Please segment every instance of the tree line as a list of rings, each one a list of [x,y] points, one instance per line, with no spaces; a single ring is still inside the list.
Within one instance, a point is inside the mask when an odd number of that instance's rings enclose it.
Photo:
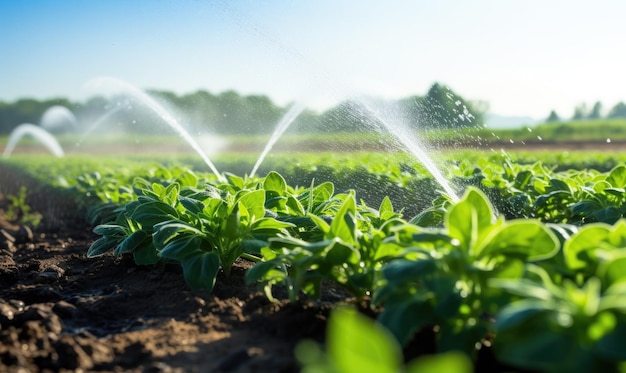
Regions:
[[[571,116],[571,120],[599,119],[606,118],[610,119],[615,118],[626,118],[626,105],[623,101],[616,104],[603,116],[603,104],[599,101],[597,101],[589,108],[586,103],[581,103],[575,107],[573,115]],[[562,120],[555,110],[552,110],[546,120],[548,122],[560,122]]]
[[[291,130],[301,132],[338,131],[370,131],[381,126],[381,112],[392,113],[394,120],[400,119],[414,129],[474,127],[482,125],[487,106],[482,102],[469,102],[445,85],[435,82],[423,96],[416,95],[393,101],[372,100],[367,103],[361,100],[345,100],[322,112],[305,109],[291,126]],[[161,90],[149,90],[149,94],[171,111],[172,115],[190,131],[199,133],[204,131],[219,134],[260,134],[271,133],[290,105],[280,106],[264,95],[243,95],[231,90],[216,94],[203,90],[181,95]],[[79,124],[86,127],[106,117],[102,124],[106,127],[126,127],[131,130],[156,132],[168,127],[155,124],[163,119],[132,97],[120,95],[112,97],[94,96],[83,102],[76,102],[63,98],[40,100],[29,98],[20,99],[13,102],[0,102],[0,134],[8,134],[18,125],[24,123],[38,124],[45,111],[52,106],[60,105],[70,110],[76,117]]]

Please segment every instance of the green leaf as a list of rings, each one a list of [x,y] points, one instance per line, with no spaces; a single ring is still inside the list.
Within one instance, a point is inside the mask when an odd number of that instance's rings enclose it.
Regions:
[[[241,196],[238,201],[240,203],[244,206],[253,220],[263,218],[265,214],[265,192],[259,189],[254,191],[248,192]]]
[[[486,196],[479,190],[475,188],[469,188],[460,202],[451,207],[445,218],[446,226],[449,232],[450,237],[460,240],[461,247],[468,251],[474,247],[481,241],[482,237],[488,233],[489,229],[494,223],[494,212]]]
[[[263,189],[267,191],[272,191],[276,192],[280,196],[286,196],[287,192],[287,184],[282,176],[278,173],[274,171],[270,171],[266,177],[263,183]]]
[[[139,246],[134,249],[133,254],[134,260],[137,265],[152,265],[157,263],[160,259],[155,248],[152,244],[148,242],[144,242],[143,244]]]
[[[620,255],[620,256],[609,260],[601,266],[598,272],[600,272],[602,276],[602,284],[604,288],[608,287],[614,284],[622,282],[626,282],[626,253]]]
[[[385,220],[393,216],[394,216],[393,206],[391,201],[388,196],[385,196],[381,203],[380,207],[379,208],[379,216],[381,219],[385,219]]]
[[[134,251],[143,245],[147,244],[152,246],[152,236],[148,232],[141,230],[134,232],[129,236],[124,239],[115,249],[115,255],[120,255],[124,253],[130,253]]]
[[[407,366],[405,372],[408,373],[444,373],[448,372],[461,373],[469,373],[473,372],[473,366],[471,361],[468,356],[460,352],[449,352],[433,355],[420,357],[410,362]]]
[[[277,263],[273,261],[267,261],[265,262],[261,262],[257,263],[252,267],[246,271],[245,279],[247,285],[255,283],[266,276],[270,271],[277,267]]]
[[[198,253],[203,252],[202,247],[202,237],[191,234],[189,235],[185,235],[177,236],[165,244],[158,253],[160,257],[181,262],[185,261],[187,258],[198,255]]]
[[[339,238],[345,242],[353,244],[356,243],[356,202],[353,194],[350,194],[346,199],[335,216],[331,224],[329,233],[327,237],[328,239]]]
[[[394,335],[401,345],[405,345],[409,342],[416,332],[425,326],[434,324],[435,320],[435,314],[433,309],[429,302],[433,296],[431,293],[423,294],[418,293],[400,298],[396,297],[393,302],[384,304],[383,312],[378,316],[378,321],[390,331]]]
[[[340,373],[361,373],[366,372],[389,373],[396,373],[400,371],[401,363],[401,351],[393,337],[382,327],[353,310],[340,308],[333,312],[329,320],[327,345],[329,356]]]
[[[549,258],[554,256],[558,251],[560,246],[558,239],[550,229],[540,222],[535,220],[515,220],[509,221],[498,227],[486,238],[482,249],[477,250],[480,257],[491,257],[499,255],[511,255],[525,258],[530,261],[535,261]]]
[[[121,239],[122,238],[118,237],[105,236],[98,239],[91,244],[87,252],[87,257],[92,258],[100,256],[105,254],[109,251],[113,250],[114,247],[117,246]]]
[[[620,165],[612,169],[609,175],[605,180],[610,183],[612,187],[618,188],[622,188],[626,187],[626,166]]]
[[[250,227],[252,233],[278,233],[282,231],[287,228],[295,227],[293,223],[279,221],[275,219],[271,218],[262,218],[254,221]]]
[[[178,213],[175,208],[165,203],[158,200],[151,200],[140,204],[131,213],[131,218],[139,223],[144,229],[148,229],[161,222],[178,218]]]
[[[205,204],[201,201],[192,198],[186,197],[181,197],[183,196],[179,197],[179,201],[184,208],[190,213],[196,215],[202,212],[205,206]]]
[[[93,232],[99,235],[106,236],[112,236],[123,237],[127,235],[126,229],[128,228],[115,224],[102,224],[97,226],[93,230]]]
[[[564,243],[563,251],[566,263],[569,268],[575,270],[584,268],[591,263],[596,263],[595,258],[595,251],[599,248],[608,246],[601,244],[609,238],[610,226],[603,223],[597,223],[595,224],[589,224],[583,227],[568,240]]]
[[[218,255],[213,252],[204,252],[198,255],[194,255],[183,260],[181,264],[183,268],[183,273],[186,281],[192,290],[204,290],[211,292],[214,286],[220,267],[220,260]]]

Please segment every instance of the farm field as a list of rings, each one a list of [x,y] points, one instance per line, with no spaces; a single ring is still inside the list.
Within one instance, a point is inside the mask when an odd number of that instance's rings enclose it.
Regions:
[[[125,371],[330,372],[358,362],[357,351],[373,347],[348,345],[340,358],[334,349],[343,334],[358,331],[350,341],[376,340],[377,361],[421,371],[429,368],[424,356],[439,356],[437,363],[459,371],[618,371],[624,358],[618,344],[626,329],[623,299],[623,250],[626,174],[623,153],[571,151],[488,151],[450,149],[433,154],[459,195],[446,197],[421,164],[401,153],[346,152],[277,153],[268,158],[255,177],[245,177],[255,158],[241,153],[220,154],[213,159],[226,180],[217,180],[196,157],[136,154],[114,157],[74,154],[58,159],[38,154],[18,154],[0,162],[0,226],[3,230],[0,264],[0,361],[7,370]],[[387,333],[369,324],[374,319],[386,327]],[[543,354],[547,345],[560,347]]]

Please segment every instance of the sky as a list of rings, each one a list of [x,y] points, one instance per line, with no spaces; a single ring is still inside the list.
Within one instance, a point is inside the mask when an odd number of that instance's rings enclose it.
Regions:
[[[578,104],[585,103],[589,108],[599,100],[606,111],[626,97],[626,2],[620,0],[570,1],[446,0],[387,0],[383,1],[361,0],[239,0],[133,0],[34,0],[0,2],[0,101],[11,101],[27,97],[42,99],[61,97],[80,100],[97,93],[87,83],[100,76],[115,77],[141,89],[170,90],[180,95],[201,89],[217,93],[232,89],[242,94],[265,94],[282,106],[298,100],[319,111],[348,97],[364,95],[396,100],[411,95],[424,95],[434,82],[444,83],[466,100],[488,102],[490,113],[507,116],[527,116],[544,119],[554,109],[562,117],[570,117]]]

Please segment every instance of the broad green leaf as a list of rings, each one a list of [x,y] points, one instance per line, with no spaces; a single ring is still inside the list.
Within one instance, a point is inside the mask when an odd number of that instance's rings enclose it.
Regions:
[[[358,251],[354,248],[350,246],[344,244],[340,242],[334,241],[333,246],[327,251],[326,257],[329,263],[337,266],[341,266],[345,263],[351,262],[354,263],[360,261],[360,256]]]
[[[177,236],[169,241],[159,250],[158,255],[163,258],[174,260],[180,262],[186,261],[189,257],[194,257],[203,252],[202,247],[202,238],[199,236],[191,234],[187,234],[185,235]]]
[[[180,190],[180,186],[179,184],[175,182],[166,187],[164,199],[171,205],[174,205],[178,199],[179,192]]]
[[[334,218],[330,226],[330,230],[327,236],[328,239],[338,238],[348,243],[352,244],[356,243],[356,234],[357,229],[356,224],[356,204],[353,193],[348,196]]]
[[[407,260],[395,260],[390,262],[383,267],[382,271],[384,278],[388,281],[390,286],[399,285],[412,282],[415,282],[422,278],[432,274],[436,271],[438,267],[436,259],[424,259],[415,261]]]
[[[119,243],[122,238],[118,237],[105,236],[98,239],[91,244],[87,252],[87,257],[92,258],[97,257],[103,255],[112,250]]]
[[[481,240],[484,235],[486,235],[494,223],[494,212],[486,196],[479,190],[475,188],[469,188],[460,202],[451,207],[445,218],[446,226],[449,232],[450,237],[459,240],[461,248],[467,251],[473,250]]]
[[[203,252],[198,255],[194,255],[183,260],[181,264],[183,268],[183,273],[186,281],[192,290],[203,290],[211,292],[214,286],[220,267],[220,260],[218,255],[213,252]]]
[[[193,235],[203,237],[204,233],[198,229],[189,225],[183,221],[175,220],[170,220],[168,221],[162,222],[154,226],[153,240],[156,246],[160,249],[170,241],[178,236],[186,234],[187,235]]]
[[[115,255],[120,255],[124,253],[130,253],[134,251],[143,245],[147,244],[153,247],[153,251],[155,249],[152,245],[152,236],[148,232],[141,230],[134,232],[129,236],[124,239],[115,249]]]
[[[622,282],[626,282],[626,253],[621,253],[620,251],[620,256],[613,258],[602,264],[598,271],[601,275],[603,287],[608,287],[614,284]]]
[[[272,170],[266,177],[263,183],[263,189],[267,191],[272,191],[276,192],[280,196],[286,196],[287,192],[287,185],[283,177],[278,173]]]
[[[97,226],[93,230],[93,232],[99,235],[106,236],[113,236],[122,237],[126,236],[127,232],[125,227],[115,224],[102,224]]]
[[[265,277],[270,271],[277,267],[277,263],[270,261],[262,262],[257,263],[252,267],[246,271],[245,279],[247,285],[253,284]]]
[[[559,241],[552,231],[539,221],[527,219],[529,220],[517,220],[509,221],[496,228],[485,239],[482,248],[477,250],[478,257],[485,257],[503,255],[512,255],[518,257],[523,257],[530,261],[540,260],[549,258],[555,255],[559,249]]]
[[[251,220],[259,219],[265,216],[265,192],[261,189],[250,192],[248,192],[241,196],[238,201],[241,204],[245,207],[251,217]]]
[[[396,373],[400,371],[401,363],[401,351],[392,335],[381,326],[352,310],[343,308],[339,308],[333,312],[329,320],[327,345],[330,359],[341,373],[361,373],[366,372],[389,373]]]
[[[427,325],[432,325],[435,321],[435,314],[430,302],[433,295],[428,293],[426,294],[417,293],[402,297],[403,298],[395,297],[394,301],[384,305],[383,312],[379,314],[378,321],[390,331],[402,345],[406,345],[418,330]]]
[[[290,210],[286,213],[298,215],[302,216],[306,214],[304,208],[298,199],[291,195],[290,194],[287,198],[286,204],[285,206]]]
[[[229,183],[237,190],[245,189],[244,188],[245,186],[244,179],[236,175],[230,173],[226,173],[226,176]]]
[[[131,214],[131,218],[139,223],[143,227],[147,229],[151,228],[158,223],[176,218],[178,218],[178,213],[175,208],[161,201],[152,200],[149,202],[143,203],[137,206]]]
[[[385,196],[381,203],[381,204],[379,208],[379,217],[382,219],[387,219],[394,215],[393,206],[391,201],[388,196]]]
[[[405,372],[410,373],[469,373],[473,372],[473,365],[468,356],[460,352],[448,352],[439,354],[420,357],[410,362],[407,366]]]
[[[204,210],[205,205],[202,201],[191,198],[181,196],[180,198],[179,196],[179,201],[184,208],[190,213],[194,215],[196,215],[200,213]]]
[[[144,242],[143,244],[138,246],[134,249],[133,254],[134,260],[137,265],[152,265],[157,263],[160,259],[153,245],[148,242]]]
[[[626,187],[626,166],[620,165],[612,169],[609,175],[605,180],[610,183],[612,187],[618,188],[622,188]]]
[[[563,251],[566,263],[570,269],[581,269],[586,267],[591,261],[595,261],[593,258],[596,250],[607,246],[606,241],[610,231],[610,226],[602,223],[588,224],[582,228],[564,243]]]
[[[250,227],[251,233],[277,233],[287,228],[295,227],[293,223],[279,221],[275,219],[271,218],[262,218],[253,222]]]

